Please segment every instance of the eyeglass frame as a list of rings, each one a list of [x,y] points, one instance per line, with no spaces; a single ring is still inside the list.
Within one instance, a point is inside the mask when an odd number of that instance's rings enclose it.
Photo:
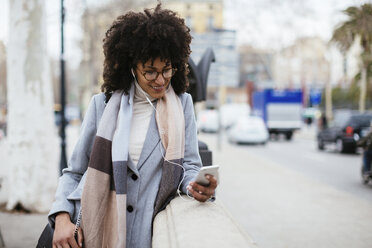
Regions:
[[[161,72],[163,78],[166,80],[170,79],[174,76],[177,71],[177,68],[172,68],[174,67],[170,68],[172,71],[172,75],[169,77],[164,77],[164,74],[163,74],[165,70],[168,70],[166,69],[165,69],[160,72],[159,72],[156,70],[153,71],[157,73],[157,74],[155,78],[150,80],[145,77],[147,76],[145,76],[147,72],[141,72],[141,75],[148,81],[153,81],[157,80],[157,79],[159,76]]]

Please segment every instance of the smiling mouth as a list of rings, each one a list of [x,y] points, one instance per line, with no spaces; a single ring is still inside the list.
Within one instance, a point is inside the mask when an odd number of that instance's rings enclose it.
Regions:
[[[164,86],[152,86],[150,87],[156,90],[160,90],[164,88]]]

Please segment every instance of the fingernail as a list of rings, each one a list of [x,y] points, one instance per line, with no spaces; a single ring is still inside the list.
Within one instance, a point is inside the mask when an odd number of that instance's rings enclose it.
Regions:
[[[209,179],[210,179],[210,175],[206,175],[206,178]]]

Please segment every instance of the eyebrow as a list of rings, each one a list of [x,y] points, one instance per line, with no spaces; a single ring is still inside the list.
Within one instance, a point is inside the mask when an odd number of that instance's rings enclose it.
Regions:
[[[157,68],[151,65],[145,65],[144,68],[157,69]],[[163,67],[163,69],[171,65],[172,64],[168,63]]]

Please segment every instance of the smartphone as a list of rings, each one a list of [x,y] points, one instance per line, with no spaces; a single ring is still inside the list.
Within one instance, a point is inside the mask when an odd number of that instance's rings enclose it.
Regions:
[[[195,180],[198,184],[205,186],[209,185],[209,181],[207,180],[205,176],[207,175],[211,175],[215,177],[217,181],[218,184],[219,182],[219,175],[218,173],[219,165],[212,165],[210,166],[206,166],[201,168]]]

